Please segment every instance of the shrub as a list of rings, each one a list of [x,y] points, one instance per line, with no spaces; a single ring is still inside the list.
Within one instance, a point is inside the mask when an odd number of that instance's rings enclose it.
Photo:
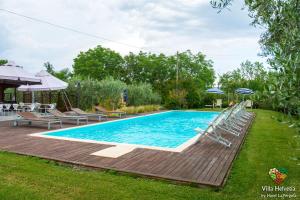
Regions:
[[[186,98],[187,94],[188,94],[186,90],[175,90],[175,89],[170,91],[166,102],[166,107],[173,109],[178,109],[185,108],[187,107],[187,103]]]
[[[120,106],[123,92],[126,88],[126,84],[124,82],[117,80],[112,79],[114,78],[107,78],[101,81],[100,80],[99,97],[99,103],[102,105],[111,109],[115,109],[119,107]]]
[[[128,114],[135,114],[149,112],[158,111],[162,108],[161,107],[160,105],[145,105],[141,106],[131,106],[122,108],[120,109]]]
[[[101,85],[99,81],[92,79],[88,78],[84,80],[83,80],[78,77],[74,77],[68,81],[69,85],[67,89],[68,96],[73,106],[77,106],[77,95],[79,92],[79,99],[80,97],[79,103],[79,107],[84,110],[92,108],[92,106],[99,102],[99,97],[100,93],[99,93]],[[80,89],[76,87],[76,86],[79,81],[80,85]]]
[[[201,105],[201,101],[199,92],[196,90],[191,90],[193,91],[189,91],[187,94],[186,99],[188,108],[199,108]]]
[[[128,91],[128,105],[131,106],[135,106],[151,104],[160,104],[161,100],[161,98],[157,93],[153,92],[152,87],[150,84],[145,83],[141,83],[139,84],[134,84],[130,85],[127,87]]]
[[[126,84],[120,81],[109,78],[99,81],[94,79],[88,78],[83,80],[78,77],[73,77],[69,82],[69,86],[67,90],[68,95],[73,106],[77,106],[77,93],[79,92],[80,97],[79,106],[80,108],[85,110],[90,109],[95,105],[100,103],[102,105],[111,109],[116,109],[120,104],[122,96],[122,93],[126,87]],[[79,81],[80,83],[80,91],[76,86]]]
[[[86,110],[91,109],[94,105],[99,104],[110,109],[116,109],[121,107],[123,91],[127,88],[128,90],[128,105],[133,106],[145,105],[156,104],[160,104],[161,98],[157,93],[153,92],[152,88],[150,84],[135,84],[127,86],[124,82],[114,79],[110,77],[100,81],[94,79],[88,78],[83,80],[79,77],[74,77],[68,81],[69,85],[67,92],[72,105],[77,107],[77,96],[79,93],[79,108]],[[80,89],[75,86],[80,82]],[[144,110],[141,110],[143,108],[139,108],[140,110],[139,112],[144,112]],[[133,111],[136,113],[139,111]],[[136,107],[133,109],[137,109]]]

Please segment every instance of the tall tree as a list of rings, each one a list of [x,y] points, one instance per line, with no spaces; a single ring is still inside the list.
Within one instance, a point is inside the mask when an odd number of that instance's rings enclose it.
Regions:
[[[123,73],[122,67],[123,61],[123,60],[122,56],[118,53],[114,51],[107,48],[104,48],[100,46],[95,47],[97,48],[91,49],[90,49],[86,52],[80,52],[80,53],[74,60],[73,68],[75,74],[81,76],[86,77],[90,77],[96,79],[101,80],[109,76],[110,76],[116,79],[120,79],[122,77]]]
[[[255,91],[259,91],[262,92],[265,88],[268,78],[268,72],[264,67],[262,63],[256,62],[253,63],[248,60],[242,63],[241,63],[240,67],[232,71],[230,71],[222,75],[219,80],[219,85],[228,93],[234,93],[235,89],[242,87],[246,87],[251,89]]]
[[[253,18],[253,26],[262,26],[267,30],[261,35],[261,39],[260,41],[263,53],[268,59],[268,61],[274,73],[272,77],[273,82],[269,83],[266,91],[271,95],[274,96],[274,101],[277,102],[274,106],[276,108],[281,109],[286,113],[290,114],[290,113],[298,115],[300,118],[300,54],[299,50],[300,42],[300,0],[245,0],[245,4],[247,5],[249,12],[249,16]],[[212,0],[211,2],[212,6],[221,10],[229,6],[232,0]]]

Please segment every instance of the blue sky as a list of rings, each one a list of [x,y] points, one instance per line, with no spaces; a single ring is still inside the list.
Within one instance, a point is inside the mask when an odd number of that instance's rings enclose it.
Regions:
[[[238,67],[241,62],[247,60],[264,62],[263,58],[259,57],[260,49],[258,42],[262,29],[251,26],[251,20],[246,9],[242,10],[242,1],[234,1],[230,9],[219,13],[211,7],[208,0],[136,0],[102,1],[90,0],[86,1],[80,0],[45,0],[41,1],[27,0],[22,1],[12,0],[0,0],[0,7],[15,12],[65,26],[120,42],[142,47],[141,49],[126,46],[111,42],[89,37],[35,22],[0,11],[0,58],[12,60],[33,72],[41,70],[44,62],[49,61],[58,69],[72,66],[73,60],[79,52],[100,45],[113,49],[124,55],[131,51],[136,53],[140,50],[172,54],[189,49],[195,53],[200,51],[214,61],[214,67],[218,75]]]

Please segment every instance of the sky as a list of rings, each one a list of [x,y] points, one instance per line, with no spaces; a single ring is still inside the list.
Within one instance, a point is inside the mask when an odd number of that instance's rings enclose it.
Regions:
[[[209,4],[209,0],[112,0],[108,1],[92,0],[42,0],[38,1],[32,0],[0,0],[0,9],[4,9],[35,18],[98,36],[99,38],[95,38],[51,26],[4,12],[0,10],[0,59],[12,60],[33,73],[43,70],[43,63],[48,61],[54,65],[55,69],[72,68],[73,60],[81,51],[86,51],[99,45],[112,49],[124,55],[133,52],[145,51],[170,55],[174,54],[178,51],[190,50],[194,53],[201,52],[214,62],[214,68],[217,74],[221,74],[239,67],[240,63],[246,60],[265,62],[264,58],[257,55],[261,52],[258,41],[263,29],[251,26],[251,19],[248,15],[247,9],[243,9],[243,1],[234,1],[229,10],[224,10],[220,13]],[[104,38],[112,41],[99,39]],[[129,44],[124,45],[119,43]]]

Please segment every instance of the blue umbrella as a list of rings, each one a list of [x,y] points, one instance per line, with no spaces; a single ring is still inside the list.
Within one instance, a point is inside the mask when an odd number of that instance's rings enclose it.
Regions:
[[[250,94],[254,94],[254,91],[250,89],[246,88],[239,88],[234,91],[239,94],[245,94],[243,95]]]
[[[218,88],[211,88],[206,91],[209,93],[222,94],[224,94],[224,92]]]

